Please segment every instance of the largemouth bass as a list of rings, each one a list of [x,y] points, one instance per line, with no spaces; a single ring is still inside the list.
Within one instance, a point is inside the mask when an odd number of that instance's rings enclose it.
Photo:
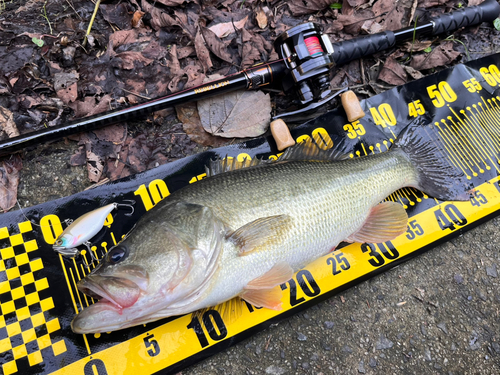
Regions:
[[[413,125],[403,131],[393,147],[387,152],[354,159],[340,160],[334,155],[327,156],[313,145],[297,146],[276,162],[240,169],[228,168],[221,163],[211,167],[211,176],[173,193],[144,215],[133,230],[116,246],[112,248],[98,266],[77,284],[80,291],[101,300],[86,308],[73,319],[72,328],[75,333],[108,332],[202,309],[239,297],[256,306],[277,309],[281,307],[281,291],[278,285],[289,280],[297,270],[332,250],[342,241],[379,243],[393,239],[406,231],[408,218],[402,204],[381,201],[395,191],[408,186],[419,188],[431,196],[445,200],[465,200],[469,198],[468,185],[462,173],[449,164],[438,141],[429,142],[422,135],[424,128]],[[235,169],[220,174],[224,169]]]

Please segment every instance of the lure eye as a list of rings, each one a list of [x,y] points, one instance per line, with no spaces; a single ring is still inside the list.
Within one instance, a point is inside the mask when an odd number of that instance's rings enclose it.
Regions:
[[[55,241],[55,245],[58,246],[62,246],[63,244],[63,240],[61,239],[59,239]]]
[[[114,248],[110,251],[108,255],[108,259],[111,264],[115,264],[118,263],[124,259],[127,253],[126,248],[122,246],[119,246]]]

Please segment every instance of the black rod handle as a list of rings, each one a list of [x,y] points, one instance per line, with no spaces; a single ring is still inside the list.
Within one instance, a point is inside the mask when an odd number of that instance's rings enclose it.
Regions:
[[[491,22],[497,18],[500,14],[500,6],[496,0],[487,0],[476,6],[467,7],[456,11],[438,16],[431,19],[431,21],[434,25],[432,35],[437,35],[443,33],[453,31],[465,27],[477,25],[483,22]]]
[[[266,86],[272,86],[275,80],[280,80],[286,67],[282,59],[268,63],[260,64],[230,76],[163,97],[157,98],[137,105],[82,118],[62,125],[48,128],[0,141],[0,156],[48,141],[56,140],[71,135],[100,128],[121,122],[137,120],[152,112],[192,101],[200,100],[208,97],[222,94],[240,89],[256,89]]]
[[[412,26],[395,31],[388,31],[356,38],[332,44],[334,50],[332,56],[336,64],[339,65],[385,50],[404,40],[409,40],[415,37],[427,34],[435,35],[456,30],[463,27],[472,26],[485,22],[491,22],[500,15],[500,6],[496,0],[487,0],[479,5],[465,8],[457,11],[432,18],[429,23]]]

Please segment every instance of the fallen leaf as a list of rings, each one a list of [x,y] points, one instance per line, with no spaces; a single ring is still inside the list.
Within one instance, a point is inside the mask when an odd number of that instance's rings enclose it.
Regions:
[[[453,48],[453,41],[448,41],[441,44],[435,48],[428,54],[423,54],[415,55],[412,60],[410,64],[411,67],[417,70],[422,70],[431,69],[439,66],[443,66],[449,64],[459,56],[460,56],[460,52],[454,51]]]
[[[259,8],[256,13],[256,15],[255,17],[259,28],[264,29],[267,27],[268,23],[267,15],[266,14],[262,8]]]
[[[223,38],[236,31],[243,28],[248,18],[248,16],[246,16],[246,17],[236,22],[230,22],[220,23],[209,27],[210,30],[216,35],[220,38]]]
[[[142,18],[145,14],[145,12],[139,11],[135,11],[132,18],[131,23],[133,28],[137,28],[144,27],[143,23]]]
[[[449,0],[421,0],[423,1],[418,1],[418,7],[426,9],[432,7],[446,4]]]
[[[203,38],[209,50],[213,53],[218,57],[223,60],[230,63],[234,63],[235,62],[232,57],[228,50],[228,46],[223,42],[219,38],[215,33],[208,28],[200,27]]]
[[[409,66],[403,66],[403,67],[408,74],[415,80],[423,78],[424,76],[422,73]]]
[[[328,8],[333,1],[327,0],[292,0],[285,3],[289,6],[291,12],[295,16],[303,15],[312,13]]]
[[[8,109],[0,106],[0,126],[3,132],[10,138],[17,136],[19,136],[19,132],[17,128],[16,124],[14,121],[13,113]]]
[[[203,67],[205,74],[213,65],[210,56],[209,50],[207,48],[203,37],[201,33],[200,28],[198,28],[195,39],[194,43],[197,56],[201,63]]]
[[[416,40],[418,41],[408,42],[404,43],[401,47],[401,49],[407,52],[418,52],[422,51],[426,49],[432,45],[432,41],[420,41]]]
[[[19,172],[22,168],[22,160],[18,153],[12,156],[7,160],[3,160],[0,167],[0,208],[5,212],[11,209],[16,204],[17,198],[17,190],[19,182]]]
[[[75,101],[78,97],[78,84],[75,82],[69,86],[61,89],[56,92],[57,95],[66,105],[70,103]]]
[[[132,12],[133,10],[131,6],[123,2],[118,4],[100,4],[99,8],[105,20],[118,26],[120,29],[125,30],[131,29],[132,25]]]
[[[187,0],[157,0],[157,2],[163,4],[167,6],[174,7],[180,5],[181,5]]]
[[[109,104],[112,99],[110,95],[104,95],[97,104],[96,98],[92,97],[85,97],[83,101],[76,101],[73,103],[68,104],[74,111],[76,117],[82,117],[94,115],[110,109]]]
[[[271,104],[269,95],[261,91],[236,91],[230,93],[198,101],[198,109],[202,125],[205,130],[211,134],[227,138],[238,137],[236,138],[256,137],[266,132],[271,118]]]
[[[104,163],[102,159],[97,154],[93,153],[91,149],[87,149],[86,152],[87,167],[88,175],[89,180],[93,182],[98,182],[101,178],[104,167]]]
[[[377,22],[376,22],[372,20],[368,20],[364,22],[361,27],[361,31],[365,32],[367,34],[374,34],[380,32],[384,30],[383,26]]]
[[[196,103],[186,103],[188,104],[177,106],[175,107],[178,119],[182,122],[184,130],[191,140],[204,146],[219,147],[223,146],[231,142],[232,140],[214,136],[204,130],[199,116]]]
[[[397,63],[395,59],[390,55],[385,62],[383,67],[379,74],[378,79],[379,79],[389,84],[397,86],[402,85],[407,82],[407,76],[405,71],[402,66]]]

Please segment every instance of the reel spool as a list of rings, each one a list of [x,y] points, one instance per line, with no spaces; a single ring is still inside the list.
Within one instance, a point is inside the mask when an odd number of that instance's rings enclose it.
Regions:
[[[283,33],[275,40],[274,47],[280,58],[284,59],[284,62],[290,73],[283,81],[283,87],[285,92],[295,87],[302,105],[306,105],[312,102],[318,102],[330,95],[329,84],[329,72],[334,64],[333,55],[333,46],[327,35],[323,34],[319,27],[311,21],[294,27]]]

